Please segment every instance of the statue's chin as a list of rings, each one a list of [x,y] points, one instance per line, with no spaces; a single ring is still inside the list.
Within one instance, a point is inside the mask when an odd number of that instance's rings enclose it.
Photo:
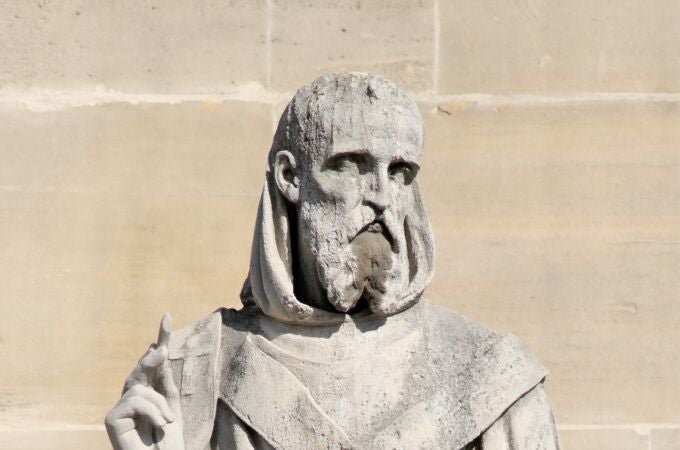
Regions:
[[[353,295],[351,299],[345,299],[341,302],[330,302],[336,310],[340,312],[352,315],[358,313],[368,311],[374,312],[374,305],[381,303],[376,297],[374,293],[370,293],[366,288],[363,292],[358,292],[358,295]]]
[[[369,311],[376,316],[390,316],[400,311],[407,306],[394,295],[386,294],[369,289],[365,289],[357,299],[335,304],[331,303],[337,311],[351,315]]]
[[[350,247],[354,263],[344,265],[352,272],[344,276],[329,280],[329,286],[327,286],[328,300],[338,311],[351,314],[369,309],[374,313],[381,315],[385,314],[381,305],[394,303],[385,297],[391,297],[389,287],[390,281],[394,282],[402,271],[395,272],[394,266],[396,259],[389,239],[382,232],[366,231],[359,234],[351,243]]]

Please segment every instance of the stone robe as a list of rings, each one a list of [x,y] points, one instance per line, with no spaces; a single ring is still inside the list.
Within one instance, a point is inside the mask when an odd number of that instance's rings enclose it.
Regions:
[[[281,323],[250,307],[239,311],[222,309],[194,325],[171,334],[169,359],[180,392],[186,450],[229,449],[445,449],[558,449],[559,445],[552,414],[543,386],[546,371],[514,335],[499,335],[455,313],[423,301],[395,316],[380,319],[370,315],[349,318],[342,324],[314,327]]]

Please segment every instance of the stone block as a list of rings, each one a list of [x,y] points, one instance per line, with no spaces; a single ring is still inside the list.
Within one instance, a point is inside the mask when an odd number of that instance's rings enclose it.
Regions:
[[[39,88],[89,90],[100,87],[127,92],[157,92],[185,93],[222,91],[248,83],[265,83],[267,63],[265,45],[267,20],[264,0],[141,2],[128,0],[120,2],[82,2],[70,0],[58,2],[4,2],[0,9],[0,87],[14,89]]]
[[[379,73],[406,89],[413,91],[426,91],[432,88],[433,40],[434,27],[432,0],[406,1],[375,1],[351,0],[312,2],[301,0],[273,0],[272,23],[272,87],[279,91],[294,91],[300,86],[327,72],[360,71]]]
[[[216,196],[241,195],[259,195],[271,139],[271,105],[246,102],[196,102],[177,105],[115,103],[94,107],[75,108],[39,113],[22,110],[0,110],[3,119],[0,131],[3,140],[2,155],[4,162],[0,168],[0,177],[5,191],[50,192],[85,192],[90,194],[161,195],[177,195],[204,194]]]
[[[640,434],[634,430],[620,429],[597,429],[593,430],[564,430],[560,431],[560,437],[563,450],[578,450],[587,449],[610,450],[644,450],[649,448],[649,435]]]
[[[680,103],[619,103],[516,106],[509,104],[485,105],[423,104],[426,140],[421,175],[423,190],[432,192],[430,203],[436,201],[447,205],[449,213],[461,219],[484,216],[502,218],[504,228],[510,226],[514,217],[549,218],[557,225],[567,226],[575,221],[590,221],[594,227],[600,219],[610,230],[613,223],[631,227],[636,221],[649,222],[650,218],[674,220],[680,216],[680,205],[676,200],[680,194],[680,184],[675,182],[680,164],[680,155],[677,150],[680,131],[675,124],[680,118]],[[660,226],[667,222],[660,220],[655,223]],[[448,183],[446,189],[442,189],[442,182]]]
[[[444,113],[431,104],[422,106],[426,124],[426,146],[419,178],[435,233],[437,271],[426,297],[501,331],[511,331],[525,340],[551,372],[547,385],[559,424],[678,423],[680,416],[675,399],[680,397],[676,381],[680,376],[680,362],[674,357],[680,313],[676,307],[680,266],[680,183],[680,157],[677,152],[679,109],[674,104],[630,104],[594,105],[583,104],[554,108],[463,108],[457,113]]]
[[[558,0],[517,2],[464,0],[454,2],[442,1],[439,6],[441,27],[440,44],[439,89],[440,93],[483,92],[626,92],[676,92],[680,87],[680,57],[680,29],[676,25],[680,20],[680,4],[662,1],[642,2],[635,0],[590,2],[585,0],[567,3]]]
[[[223,305],[237,307],[241,284],[247,275],[250,244],[271,132],[271,106],[252,103],[228,103],[217,105],[185,104],[172,106],[124,105],[78,108],[49,113],[3,111],[0,132],[3,141],[0,198],[0,235],[7,237],[0,251],[0,283],[3,287],[3,300],[0,304],[0,349],[3,409],[0,419],[0,428],[17,423],[68,423],[101,424],[106,411],[115,403],[126,375],[154,339],[161,316],[166,310],[174,316],[177,329],[194,321]]]

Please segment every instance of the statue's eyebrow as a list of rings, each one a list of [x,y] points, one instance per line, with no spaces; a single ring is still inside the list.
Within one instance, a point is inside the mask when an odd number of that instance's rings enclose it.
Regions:
[[[404,164],[408,166],[413,170],[416,171],[420,170],[420,165],[414,160],[404,158],[400,156],[395,158],[390,161],[390,165],[397,164]]]
[[[355,155],[359,155],[366,156],[370,155],[370,151],[365,148],[359,148],[355,149],[345,149],[334,151],[332,149],[328,158],[329,159],[346,156]]]
[[[363,148],[358,148],[356,149],[345,149],[332,152],[326,159],[323,166],[327,168],[339,161],[348,157],[359,157],[366,162],[373,159],[374,156],[369,149]],[[414,160],[405,158],[402,156],[396,156],[390,160],[389,164],[390,166],[397,165],[404,165],[410,168],[416,174],[420,169],[420,165]]]
[[[322,170],[331,169],[345,159],[350,159],[354,160],[361,165],[365,169],[373,157],[368,149],[356,149],[354,150],[346,150],[338,151],[329,155],[323,163]]]

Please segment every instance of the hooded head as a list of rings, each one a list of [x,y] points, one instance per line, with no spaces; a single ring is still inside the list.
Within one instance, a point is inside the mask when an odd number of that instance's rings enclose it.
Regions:
[[[422,119],[416,105],[392,83],[378,76],[360,73],[326,75],[299,89],[282,115],[270,150],[264,188],[259,208],[252,248],[250,271],[241,295],[244,304],[255,304],[266,314],[278,320],[293,323],[326,324],[344,321],[345,314],[365,310],[380,316],[392,315],[408,308],[418,301],[433,273],[433,243],[431,230],[417,185],[418,161],[423,145]]]

